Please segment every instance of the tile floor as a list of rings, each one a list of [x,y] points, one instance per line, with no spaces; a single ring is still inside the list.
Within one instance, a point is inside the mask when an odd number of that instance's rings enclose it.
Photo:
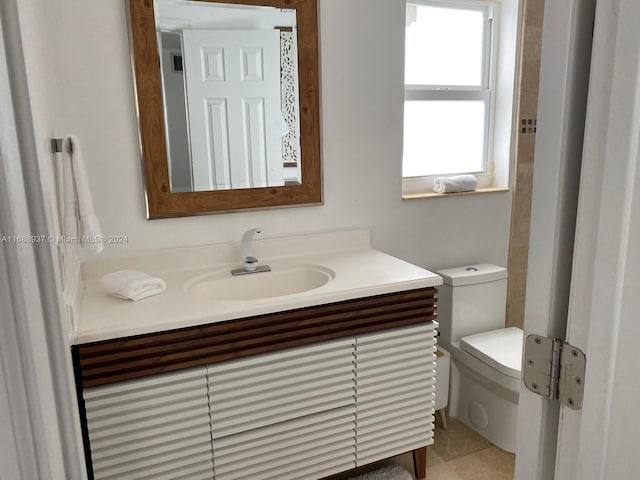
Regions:
[[[434,443],[428,450],[427,480],[514,480],[515,455],[500,449],[456,419],[449,419],[447,431],[436,424]]]
[[[458,420],[449,418],[447,431],[443,429],[436,421],[434,444],[428,448],[427,461],[427,475],[425,480],[514,480],[515,455],[498,448]],[[413,460],[410,452],[364,468],[358,474],[373,470],[387,464],[396,464],[400,465],[413,475]],[[340,475],[330,480],[344,480]]]

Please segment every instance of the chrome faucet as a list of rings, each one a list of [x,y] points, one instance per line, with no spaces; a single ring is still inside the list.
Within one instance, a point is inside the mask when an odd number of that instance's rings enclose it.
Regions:
[[[243,267],[231,271],[231,275],[241,275],[255,273],[272,271],[270,267],[265,265],[258,266],[258,259],[252,255],[252,243],[254,236],[261,233],[261,229],[250,229],[243,234],[241,241],[241,258],[243,263]]]

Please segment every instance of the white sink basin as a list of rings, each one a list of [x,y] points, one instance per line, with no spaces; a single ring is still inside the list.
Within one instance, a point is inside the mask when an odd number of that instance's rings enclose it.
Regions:
[[[192,295],[200,299],[205,299],[223,301],[242,301],[287,296],[309,291],[320,287],[326,284],[334,278],[334,272],[330,269],[315,265],[270,264],[272,271],[233,276],[230,272],[231,268],[195,278],[185,285],[185,289]]]

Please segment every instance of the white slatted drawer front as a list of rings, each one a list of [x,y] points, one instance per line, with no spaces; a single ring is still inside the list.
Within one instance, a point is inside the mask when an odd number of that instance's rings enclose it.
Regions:
[[[347,406],[303,417],[213,440],[215,472],[217,480],[261,479],[296,480],[303,478],[316,478],[311,473],[331,471],[331,464],[338,468],[325,475],[355,467],[355,405]],[[303,470],[307,472],[305,477],[300,476]]]
[[[356,389],[357,408],[356,437],[358,466],[424,446],[432,443],[435,383],[435,332],[436,322],[415,326],[403,327],[390,331],[358,336],[356,343],[357,384]]]
[[[354,338],[349,338],[325,343],[301,347],[208,366],[208,378],[213,434],[213,438],[220,438],[296,418],[353,404],[355,392],[354,353]]]
[[[84,389],[84,397],[95,480],[146,480],[201,480],[213,478],[213,465],[206,377],[206,368],[200,368],[166,374],[99,387]]]

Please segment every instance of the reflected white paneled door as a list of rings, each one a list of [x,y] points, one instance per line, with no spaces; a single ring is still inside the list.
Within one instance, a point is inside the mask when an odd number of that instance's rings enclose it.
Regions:
[[[362,335],[357,337],[356,348],[357,384],[356,388],[357,420],[357,465],[361,466],[372,462],[416,449],[432,443],[435,400],[436,321],[416,326],[403,327],[390,331]]]
[[[206,372],[206,367],[194,369],[85,389],[83,393],[84,397],[94,476],[95,480],[213,480],[213,467]]]
[[[280,31],[274,30],[184,30],[182,34],[189,128],[193,173],[194,190],[209,190],[274,186],[284,185],[281,126],[282,121],[280,85]]]

